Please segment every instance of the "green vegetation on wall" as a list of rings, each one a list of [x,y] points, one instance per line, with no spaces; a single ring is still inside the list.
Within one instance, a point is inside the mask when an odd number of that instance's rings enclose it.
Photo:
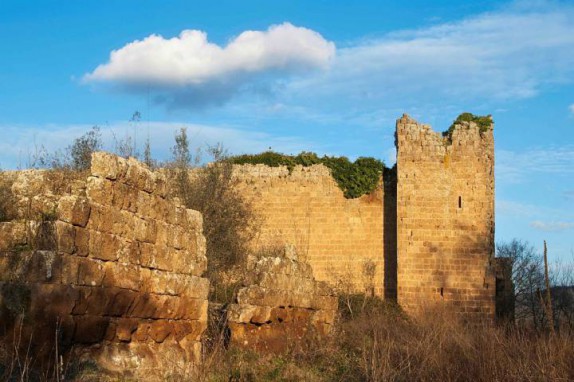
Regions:
[[[302,152],[295,156],[283,154],[271,151],[267,151],[259,154],[249,154],[232,157],[228,160],[235,164],[263,164],[272,167],[286,166],[290,173],[296,165],[307,167],[317,164],[322,164],[329,168],[333,177],[344,194],[346,198],[356,198],[374,191],[377,186],[385,168],[384,163],[377,159],[369,157],[361,157],[352,163],[347,157],[331,157],[327,156],[319,157],[317,154],[309,152]]]
[[[493,122],[491,115],[483,116],[478,116],[468,112],[463,112],[465,113],[460,114],[447,130],[442,133],[444,137],[446,137],[452,140],[452,134],[456,125],[462,122],[473,122],[477,124],[479,128],[481,134],[487,131],[490,127]]]

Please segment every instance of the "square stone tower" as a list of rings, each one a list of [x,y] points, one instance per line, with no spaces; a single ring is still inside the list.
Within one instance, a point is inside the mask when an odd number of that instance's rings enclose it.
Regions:
[[[462,122],[456,125],[447,138],[432,130],[430,126],[419,123],[404,114],[396,123],[397,167],[397,296],[400,305],[411,314],[424,307],[448,304],[449,310],[459,313],[471,321],[493,320],[495,313],[495,278],[493,270],[494,244],[494,144],[492,123],[486,129],[473,122]]]

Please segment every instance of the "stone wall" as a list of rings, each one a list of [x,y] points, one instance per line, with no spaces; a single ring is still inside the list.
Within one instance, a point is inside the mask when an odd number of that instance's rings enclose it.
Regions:
[[[228,324],[231,334],[231,342],[236,345],[268,352],[284,352],[296,346],[302,346],[305,340],[314,340],[324,337],[330,333],[335,320],[338,299],[325,282],[319,282],[314,279],[311,267],[306,263],[298,259],[294,250],[288,246],[284,256],[270,257],[266,256],[253,261],[248,272],[250,278],[248,286],[239,290],[236,304],[230,305],[227,312]]]
[[[438,303],[446,304],[454,311],[464,314],[468,319],[494,319],[495,301],[495,279],[491,264],[494,253],[494,146],[492,126],[482,134],[476,124],[466,122],[456,126],[452,135],[452,142],[435,132],[427,125],[420,124],[405,115],[397,121],[397,158],[398,180],[397,188],[398,272],[398,303],[410,313],[421,307]]]
[[[384,262],[383,255],[383,188],[379,187],[373,194],[354,199],[346,199],[327,168],[321,164],[309,167],[296,166],[290,174],[286,167],[270,167],[263,165],[244,165],[235,167],[234,173],[239,182],[238,191],[253,203],[254,209],[262,219],[261,232],[253,244],[255,248],[261,248],[277,246],[281,247],[287,244],[295,245],[300,256],[311,265],[315,279],[326,281],[346,291],[373,292],[380,296],[383,295]],[[371,275],[363,271],[372,264],[376,271]]]
[[[63,354],[73,346],[73,359],[94,359],[103,369],[128,375],[132,373],[137,379],[162,378],[166,373],[183,372],[197,361],[201,352],[200,337],[206,328],[209,281],[201,277],[206,268],[205,241],[202,232],[202,217],[198,212],[186,209],[179,201],[166,198],[166,178],[152,172],[134,160],[127,160],[105,153],[93,154],[91,173],[86,180],[76,182],[59,195],[44,188],[49,172],[26,172],[19,174],[12,187],[22,206],[36,205],[42,220],[21,220],[0,224],[0,268],[2,329],[0,334],[6,342],[11,342],[19,313],[24,313],[23,334],[31,338],[37,351],[53,355],[53,339],[58,336],[59,351]]]

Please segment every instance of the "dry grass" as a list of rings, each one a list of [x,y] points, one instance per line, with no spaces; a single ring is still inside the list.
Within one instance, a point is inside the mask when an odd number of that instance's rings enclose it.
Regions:
[[[11,178],[1,171],[0,172],[0,222],[9,221],[15,218],[16,212],[14,207],[15,203],[15,198],[13,194],[11,189],[13,181]]]
[[[262,354],[234,348],[225,349],[225,333],[213,339],[201,364],[193,374],[179,375],[171,380],[188,381],[379,381],[574,381],[574,335],[570,332],[562,332],[556,335],[538,334],[533,331],[490,325],[467,326],[448,312],[437,310],[430,311],[416,319],[407,319],[397,307],[371,298],[365,303],[357,297],[354,315],[343,314],[335,332],[330,338],[312,346],[303,346],[281,355]],[[3,367],[4,377],[16,374],[16,380],[58,380],[49,373],[34,373],[29,367],[31,356],[27,354],[20,360],[15,358]],[[100,373],[96,367],[74,372],[69,368],[66,380],[115,380]]]
[[[341,322],[332,338],[305,351],[295,351],[280,356],[260,355],[247,351],[231,350],[219,353],[219,357],[199,378],[206,381],[442,381],[566,381],[574,380],[574,335],[564,332],[556,336],[537,334],[531,331],[485,325],[477,326],[466,326],[449,313],[438,310],[430,311],[415,320],[406,319],[398,309],[383,303],[377,304],[369,303],[361,313]]]

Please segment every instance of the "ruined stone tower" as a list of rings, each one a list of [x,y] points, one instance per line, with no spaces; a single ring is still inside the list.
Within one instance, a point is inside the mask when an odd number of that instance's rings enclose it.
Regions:
[[[432,130],[430,126],[418,123],[405,114],[397,121],[396,134],[397,156],[397,296],[399,304],[409,313],[423,307],[440,303],[472,320],[494,319],[496,287],[492,264],[494,253],[494,145],[492,124],[484,130],[473,122],[463,122],[456,125],[450,137],[444,137]]]

